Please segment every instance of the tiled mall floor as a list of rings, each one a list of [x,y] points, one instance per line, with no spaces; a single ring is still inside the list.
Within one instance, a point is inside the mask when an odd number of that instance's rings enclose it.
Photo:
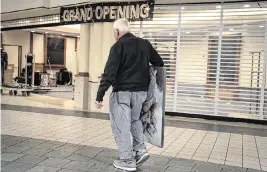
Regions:
[[[53,114],[51,111],[42,113],[30,112],[8,109],[9,110],[2,109],[1,114],[1,133],[2,171],[8,172],[25,171],[31,172],[48,171],[73,172],[86,171],[116,171],[112,167],[112,160],[117,157],[116,151],[116,146],[112,134],[109,121],[105,119],[86,117],[77,117],[74,113],[68,114],[68,110],[64,111],[64,115]],[[236,134],[227,132],[215,132],[217,129],[202,130],[176,126],[167,126],[165,130],[165,146],[161,149],[148,144],[149,152],[153,155],[150,161],[138,171],[158,171],[177,172],[181,171],[185,172],[194,171],[202,172],[229,171],[245,171],[250,172],[259,170],[263,170],[267,171],[267,135],[265,126],[262,129],[263,133],[259,135]],[[57,106],[51,105],[43,105],[38,101],[39,108],[57,108]],[[15,106],[25,106],[25,102],[20,102],[16,101]],[[13,97],[4,97],[5,101]],[[12,104],[12,100],[8,100],[8,104]],[[34,106],[34,102],[31,105],[27,104],[27,106]],[[260,127],[254,127],[260,130]],[[252,126],[251,130],[255,129]]]

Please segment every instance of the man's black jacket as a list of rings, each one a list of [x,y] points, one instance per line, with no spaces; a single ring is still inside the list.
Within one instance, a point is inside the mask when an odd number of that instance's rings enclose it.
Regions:
[[[164,65],[163,61],[159,55],[150,43],[150,42],[144,39],[136,37],[132,33],[128,33],[123,36],[112,46],[105,68],[104,73],[101,80],[97,95],[96,101],[103,101],[104,94],[112,84],[113,88],[113,92],[126,91],[134,92],[141,91],[147,91],[149,83],[149,63],[155,66],[162,66]]]

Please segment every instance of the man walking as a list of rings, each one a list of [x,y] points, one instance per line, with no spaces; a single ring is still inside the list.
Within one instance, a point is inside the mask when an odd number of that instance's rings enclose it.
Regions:
[[[113,164],[116,168],[128,171],[136,171],[136,168],[146,161],[150,156],[147,151],[144,141],[143,132],[143,127],[140,116],[142,105],[146,99],[149,83],[149,63],[155,66],[163,66],[164,64],[160,56],[152,46],[149,41],[134,36],[129,30],[129,22],[125,19],[119,19],[114,22],[113,29],[115,38],[117,42],[112,46],[105,68],[103,76],[97,93],[96,104],[97,108],[101,108],[103,105],[103,98],[106,92],[111,85],[113,86],[113,91],[110,97],[110,116],[112,131],[118,148],[120,160],[115,160]],[[131,132],[133,139],[133,144],[131,144]]]

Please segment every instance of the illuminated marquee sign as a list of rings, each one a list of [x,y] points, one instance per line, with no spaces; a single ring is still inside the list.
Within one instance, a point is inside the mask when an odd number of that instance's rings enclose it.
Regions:
[[[154,5],[154,1],[149,1],[127,2],[102,3],[94,4],[90,4],[79,6],[66,7],[62,7],[60,10],[60,17],[61,23],[66,24],[90,23],[97,22],[112,22],[117,19],[120,18],[126,18],[131,21],[134,21],[149,20],[153,18]]]

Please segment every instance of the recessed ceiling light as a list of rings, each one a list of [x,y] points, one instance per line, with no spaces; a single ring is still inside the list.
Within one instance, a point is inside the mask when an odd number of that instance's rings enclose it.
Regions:
[[[234,31],[234,28],[229,28],[229,31]]]
[[[216,6],[217,9],[221,9],[221,6],[219,5]]]
[[[244,8],[249,8],[251,6],[248,4],[243,5]]]
[[[263,28],[265,27],[262,25],[258,27]]]
[[[30,32],[34,32],[36,31],[32,31]]]
[[[186,8],[182,6],[181,9],[184,10]]]

